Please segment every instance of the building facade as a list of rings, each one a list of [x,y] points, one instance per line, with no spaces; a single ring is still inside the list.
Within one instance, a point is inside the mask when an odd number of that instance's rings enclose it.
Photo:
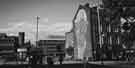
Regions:
[[[61,46],[60,47],[62,51],[61,53],[65,53],[65,40],[39,40],[38,43],[39,47],[42,47],[44,55],[56,55],[60,53],[59,51],[58,53],[57,46]]]
[[[81,5],[79,7],[77,11],[73,20],[73,27],[75,39],[75,52],[76,58],[81,59],[82,59],[85,57],[90,57],[98,59],[109,59],[107,60],[115,59],[119,56],[123,54],[122,53],[121,51],[125,49],[129,49],[132,47],[134,39],[133,40],[134,28],[135,17],[134,10],[135,12],[134,5],[132,4],[133,5],[129,4],[135,2],[133,1],[127,1],[128,3],[123,3],[123,0],[111,2],[107,0],[103,0],[103,2],[101,5],[95,6],[90,7],[89,4]],[[107,3],[111,3],[111,5],[110,6],[106,6],[110,4]],[[131,20],[132,18],[132,22]]]
[[[71,46],[72,47],[74,47],[74,35],[72,31],[71,32],[67,32],[65,35],[65,40],[66,38],[65,44],[65,48],[67,48]]]
[[[74,35],[72,29],[70,32],[66,32],[65,35],[65,44],[66,54],[66,58],[73,58],[74,56]],[[72,51],[72,49],[73,49],[73,50]]]
[[[9,36],[5,33],[0,33],[0,56],[7,57],[7,58],[12,57],[14,57],[14,59],[17,59],[17,54],[18,56],[17,52],[18,54],[18,49],[24,47],[22,48],[26,48],[24,45],[24,32],[20,32],[19,31],[18,36]],[[19,52],[19,54],[20,54],[20,53]]]
[[[133,37],[134,33],[134,29],[135,29],[134,25],[135,21],[135,12],[134,14],[135,10],[135,1],[133,0],[127,0],[111,1],[103,0],[103,5],[104,5],[102,10],[100,9],[99,11],[103,11],[99,14],[102,14],[103,18],[100,19],[102,19],[101,24],[103,31],[102,29],[102,34],[105,35],[101,38],[103,38],[103,47],[101,47],[107,50],[111,52],[110,53],[105,52],[108,57],[108,58],[115,59],[119,56],[123,56],[124,51],[128,50],[129,49],[133,49],[131,48],[135,46],[133,45],[135,38]],[[109,2],[110,4],[110,5],[108,4]],[[106,41],[109,40],[108,42]],[[106,28],[106,32],[105,30]],[[109,39],[106,39],[107,38]]]
[[[74,51],[75,51],[74,54],[75,58],[78,59],[83,59],[84,57],[88,57],[86,58],[91,57],[92,57],[92,40],[91,31],[90,16],[90,10],[88,9],[90,9],[88,5],[82,6],[81,4],[78,9],[76,14],[75,15],[74,19],[73,20],[73,32],[75,37],[74,40],[75,38],[74,44],[74,48],[75,46]]]
[[[8,57],[15,57],[17,46],[18,48],[18,37],[16,36],[9,36],[5,33],[0,33],[0,56],[5,57],[5,58]]]

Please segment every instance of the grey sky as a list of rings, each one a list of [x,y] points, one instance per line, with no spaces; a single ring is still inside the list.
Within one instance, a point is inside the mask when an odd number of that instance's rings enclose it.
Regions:
[[[76,11],[77,11],[79,4],[89,0],[0,0],[0,32],[5,32],[9,34],[16,35],[17,35],[18,32],[25,31],[26,33],[26,40],[30,40],[34,41],[35,39],[36,17],[34,16],[40,16],[39,33],[39,39],[49,39],[54,38],[49,36],[49,35],[60,36],[60,35],[64,36],[65,32],[68,32],[72,27],[72,20],[74,16]],[[96,2],[98,0],[92,0]],[[88,1],[91,2],[90,0]]]

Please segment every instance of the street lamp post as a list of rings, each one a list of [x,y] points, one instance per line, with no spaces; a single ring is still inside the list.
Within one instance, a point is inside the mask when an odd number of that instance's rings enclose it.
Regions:
[[[36,48],[38,45],[38,26],[40,17],[38,16],[36,17],[37,21],[37,26],[36,37]]]
[[[97,8],[98,20],[99,33],[99,41],[101,51],[102,49],[102,42],[101,29],[103,27],[101,27],[100,14],[100,9],[104,9],[99,7],[101,6],[98,6]],[[103,56],[102,54],[101,60],[101,64],[105,64],[103,62]]]

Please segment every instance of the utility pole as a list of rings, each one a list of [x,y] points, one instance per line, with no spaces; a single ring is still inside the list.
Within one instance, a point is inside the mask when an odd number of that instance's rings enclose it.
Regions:
[[[37,26],[36,37],[36,48],[38,45],[38,26],[40,17],[38,16],[36,17],[37,21],[37,25],[35,26]]]

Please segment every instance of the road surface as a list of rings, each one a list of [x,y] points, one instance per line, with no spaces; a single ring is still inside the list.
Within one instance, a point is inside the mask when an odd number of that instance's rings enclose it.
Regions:
[[[86,65],[86,66],[83,64],[69,64],[55,65],[50,65],[52,66],[44,65],[39,65],[41,64],[35,65],[22,64],[12,65],[7,64],[5,65],[1,65],[0,68],[113,68],[111,67],[101,65],[89,64]]]
[[[81,62],[72,62],[72,64],[70,60],[70,62],[64,62],[64,64],[60,65],[61,64],[57,64],[49,66],[46,64],[39,64],[35,65],[25,64],[19,64],[16,62],[11,62],[1,63],[5,61],[4,60],[2,61],[0,61],[0,68],[135,68],[135,62],[130,63],[125,61],[121,62],[123,61],[103,61],[103,64],[101,64],[102,62],[101,61],[93,62],[89,62],[86,64],[85,64]]]

